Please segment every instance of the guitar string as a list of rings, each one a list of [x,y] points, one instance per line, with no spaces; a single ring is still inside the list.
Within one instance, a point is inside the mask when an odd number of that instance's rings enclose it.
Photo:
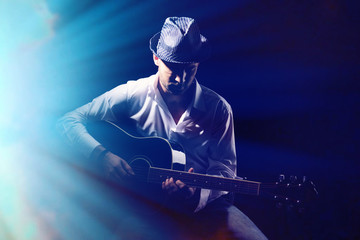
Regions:
[[[181,178],[189,180],[196,178],[199,179],[203,178],[208,179],[212,179],[209,181],[222,181],[226,182],[227,181],[231,181],[232,183],[253,184],[260,184],[263,186],[273,186],[277,184],[275,183],[264,183],[258,182],[260,183],[243,182],[239,179],[223,178],[217,176],[207,175],[204,176],[200,175],[196,175],[196,173],[180,172],[174,171],[172,170],[162,169],[158,172],[162,172],[154,174],[154,170],[150,171],[152,176],[157,175],[161,175],[165,176],[163,178],[171,176],[176,177],[178,177],[178,175],[181,175]],[[149,171],[145,170],[143,169],[145,168],[132,168],[140,175],[147,176]],[[190,175],[193,174],[195,175]]]
[[[239,185],[243,185],[240,187],[244,187],[244,185],[248,185],[248,187],[255,189],[257,189],[259,184],[261,185],[261,189],[270,189],[276,187],[282,186],[291,187],[291,185],[289,186],[285,185],[287,184],[265,183],[260,183],[262,182],[256,183],[242,182],[241,180],[228,178],[226,178],[222,179],[218,177],[214,178],[211,178],[215,176],[208,175],[204,176],[200,175],[189,175],[193,173],[183,172],[179,172],[167,169],[159,169],[159,172],[162,172],[162,175],[170,175],[174,177],[174,178],[179,177],[175,175],[182,175],[181,178],[185,181],[187,180],[191,182],[192,179],[201,180],[202,177],[208,179],[202,181],[208,181],[208,185],[210,186],[210,184],[213,186],[218,186],[220,181],[223,186],[227,184],[230,185],[236,184]],[[148,170],[140,167],[132,167],[137,173],[139,175],[146,176],[149,172]],[[155,177],[153,173],[151,178],[148,179],[154,181],[162,178],[160,177]],[[209,183],[211,181],[217,181],[217,183]],[[165,179],[169,176],[164,176],[163,179]],[[293,186],[297,187],[297,184]],[[154,169],[151,171],[154,172]]]
[[[258,184],[254,183],[247,183],[235,181],[232,179],[211,178],[211,176],[193,175],[190,174],[192,173],[184,174],[185,173],[179,172],[172,172],[168,170],[162,171],[164,170],[160,170],[161,173],[162,172],[169,173],[173,175],[178,175],[185,174],[183,175],[181,176],[181,180],[186,181],[188,180],[189,185],[193,184],[197,186],[214,188],[224,190],[236,191],[240,192],[253,193],[257,194],[258,188]],[[154,176],[154,171],[152,171],[149,177],[150,180],[153,180],[158,181],[160,177],[156,176],[159,175]],[[199,182],[194,183],[194,179],[202,181],[202,182],[203,183]],[[158,171],[155,171],[155,175]],[[216,180],[216,182],[213,181]],[[257,186],[252,186],[255,185]]]
[[[234,179],[228,178],[224,178],[222,179],[221,177],[209,175],[201,176],[203,175],[196,175],[196,173],[180,172],[173,171],[169,170],[163,170],[159,171],[162,172],[161,174],[157,173],[155,174],[152,170],[150,175],[154,176],[155,175],[161,175],[165,176],[162,178],[168,177],[168,175],[176,177],[179,177],[175,175],[181,175],[181,178],[189,179],[193,179],[195,178],[200,179],[202,178],[215,180],[219,181],[220,180],[227,181],[231,181],[243,183],[247,184],[247,182],[241,182],[241,180]],[[148,171],[141,171],[146,175],[148,174]],[[256,183],[248,183],[251,184],[258,184]],[[192,175],[193,174],[195,175]]]
[[[178,175],[182,174],[181,180],[188,181],[187,185],[192,185],[193,183],[195,187],[198,187],[222,190],[233,191],[240,193],[254,195],[268,195],[268,197],[273,197],[276,195],[278,199],[285,199],[288,201],[295,201],[291,199],[293,198],[286,197],[279,194],[275,194],[271,192],[266,192],[266,190],[272,189],[278,187],[278,184],[270,183],[256,183],[242,182],[241,180],[225,178],[223,179],[217,177],[215,178],[210,178],[214,176],[208,175],[204,176],[200,175],[191,175],[192,173],[183,172],[179,172],[171,170],[165,169],[160,169],[157,171],[151,171],[151,173],[148,177],[148,181],[158,183],[164,181],[168,176],[164,175],[173,175],[175,179]],[[137,171],[137,173],[142,172],[145,177],[150,172],[143,168],[132,167],[136,170],[139,169],[142,171]],[[203,184],[199,183],[194,184],[193,182],[194,178],[199,179],[203,178]],[[212,179],[205,184],[204,184],[204,178],[207,179]],[[160,171],[163,177],[157,176]],[[219,182],[221,182],[221,186],[219,186]],[[258,184],[259,185],[260,184],[260,193]],[[215,180],[218,182],[213,182]]]

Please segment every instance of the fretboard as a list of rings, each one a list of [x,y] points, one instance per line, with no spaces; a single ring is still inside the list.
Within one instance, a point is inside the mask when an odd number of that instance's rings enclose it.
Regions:
[[[148,182],[156,183],[160,183],[164,181],[168,178],[172,177],[176,180],[180,180],[186,184],[190,186],[203,188],[233,192],[250,195],[259,195],[261,182],[259,182],[244,180],[228,178],[221,177],[195,173],[191,173],[173,170],[151,167],[149,170],[148,178]]]

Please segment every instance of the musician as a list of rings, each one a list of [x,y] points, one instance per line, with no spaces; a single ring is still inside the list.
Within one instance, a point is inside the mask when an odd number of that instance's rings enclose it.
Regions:
[[[121,126],[124,119],[135,122],[137,132],[143,136],[158,136],[176,142],[185,149],[187,171],[231,178],[236,177],[236,157],[233,118],[231,107],[224,98],[199,83],[195,77],[200,62],[209,57],[210,47],[206,38],[200,34],[199,29],[194,19],[183,17],[169,17],[165,21],[161,31],[153,36],[150,40],[150,49],[153,54],[153,60],[158,70],[156,74],[120,85],[96,98],[91,102],[65,115],[59,122],[59,128],[62,134],[87,157],[104,163],[108,177],[119,181],[131,177],[134,173],[126,160],[105,148],[89,134],[85,126],[88,120],[106,120]],[[162,183],[162,189],[175,199],[189,206],[188,202],[196,202],[188,216],[195,225],[198,236],[226,239],[267,239],[249,218],[224,197],[227,192],[189,187],[179,180],[171,178]],[[217,81],[221,81],[221,76],[217,76]]]

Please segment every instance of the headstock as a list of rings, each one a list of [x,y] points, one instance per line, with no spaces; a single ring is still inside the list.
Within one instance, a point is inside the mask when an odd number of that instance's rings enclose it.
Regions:
[[[304,211],[308,207],[310,203],[318,197],[318,191],[317,191],[314,183],[305,176],[299,178],[293,175],[287,177],[283,174],[280,174],[278,179],[279,180],[272,184],[263,184],[262,188],[263,194],[270,198],[274,201],[277,208],[286,208],[290,210],[292,209],[296,210],[300,213]]]

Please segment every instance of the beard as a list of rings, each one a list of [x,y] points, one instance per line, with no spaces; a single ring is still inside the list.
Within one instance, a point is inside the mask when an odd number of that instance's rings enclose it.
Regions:
[[[168,91],[171,93],[175,95],[181,95],[183,92],[184,94],[185,88],[183,84],[176,84],[170,83],[167,87]]]

